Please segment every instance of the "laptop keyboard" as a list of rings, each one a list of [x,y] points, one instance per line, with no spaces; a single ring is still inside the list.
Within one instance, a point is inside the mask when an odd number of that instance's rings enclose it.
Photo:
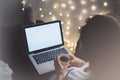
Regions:
[[[67,50],[63,49],[65,48],[59,48],[61,49],[50,50],[52,51],[41,53],[43,54],[34,55],[33,57],[37,63],[38,64],[46,62],[52,60],[54,60],[55,56],[59,54],[67,54],[68,53]]]

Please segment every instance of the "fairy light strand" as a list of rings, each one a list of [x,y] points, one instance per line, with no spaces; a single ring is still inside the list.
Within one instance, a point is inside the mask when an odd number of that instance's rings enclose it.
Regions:
[[[76,46],[76,42],[78,39],[78,34],[79,36],[78,30],[80,30],[82,25],[86,24],[83,22],[87,19],[85,18],[91,18],[95,15],[98,14],[103,15],[108,11],[109,13],[109,6],[110,6],[108,1],[102,0],[100,1],[104,4],[98,6],[96,3],[99,1],[95,0],[80,0],[78,4],[78,1],[74,0],[55,0],[57,1],[49,0],[41,0],[39,4],[40,4],[39,7],[39,11],[40,19],[44,20],[46,22],[48,21],[61,20],[62,27],[65,40],[67,48],[68,46],[70,50],[74,52]],[[21,2],[24,6],[26,2],[26,0],[23,0],[23,1]],[[21,9],[24,10],[24,7]],[[102,5],[102,10],[101,8]]]

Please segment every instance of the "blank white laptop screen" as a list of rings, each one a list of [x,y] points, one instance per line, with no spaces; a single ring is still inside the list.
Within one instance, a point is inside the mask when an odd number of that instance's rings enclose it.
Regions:
[[[38,25],[34,27],[25,28],[25,32],[28,46],[29,52],[30,52],[46,48],[51,47],[53,46],[62,44],[62,38],[60,26],[60,22],[56,22],[54,23],[46,24],[42,25]]]

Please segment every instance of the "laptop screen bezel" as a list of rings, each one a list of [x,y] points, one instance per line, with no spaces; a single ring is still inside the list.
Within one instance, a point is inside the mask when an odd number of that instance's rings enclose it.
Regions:
[[[31,53],[36,53],[48,50],[59,47],[63,45],[64,45],[63,36],[62,30],[61,21],[59,20],[55,21],[47,22],[43,23],[39,23],[34,25],[24,25],[22,28],[24,40],[26,52],[30,54]],[[27,28],[35,27],[48,24],[57,23],[58,22],[60,26],[61,37],[62,41],[62,43],[61,44],[49,47],[37,50],[29,52],[29,49],[27,41],[27,37],[25,31],[26,27]]]

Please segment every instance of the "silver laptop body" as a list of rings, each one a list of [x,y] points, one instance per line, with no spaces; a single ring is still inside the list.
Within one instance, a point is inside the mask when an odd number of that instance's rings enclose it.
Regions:
[[[53,21],[51,22],[50,22],[34,25],[23,26],[23,30],[25,41],[26,46],[26,50],[31,61],[35,68],[39,74],[42,74],[55,70],[54,63],[54,59],[56,55],[61,54],[65,54],[72,53],[64,46],[63,37],[61,25],[61,22],[59,21]]]

